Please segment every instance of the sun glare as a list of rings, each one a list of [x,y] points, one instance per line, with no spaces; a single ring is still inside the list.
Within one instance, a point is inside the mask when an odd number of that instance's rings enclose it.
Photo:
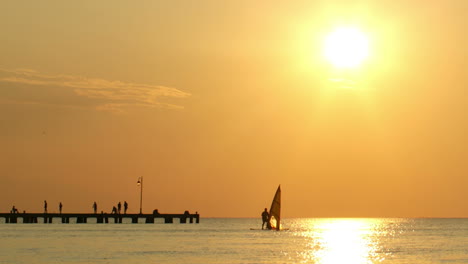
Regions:
[[[334,264],[338,263],[357,264],[364,264],[381,262],[384,259],[375,253],[380,250],[378,243],[374,239],[376,229],[382,221],[370,219],[321,219],[312,224],[314,227],[309,235],[311,239],[311,243],[308,246],[310,250],[304,253],[304,262],[310,261],[320,264]]]
[[[324,44],[324,54],[328,61],[336,67],[339,68],[356,68],[366,59],[369,53],[369,45],[367,36],[362,32],[356,28],[348,27],[343,27],[337,29],[329,34],[326,38]]]

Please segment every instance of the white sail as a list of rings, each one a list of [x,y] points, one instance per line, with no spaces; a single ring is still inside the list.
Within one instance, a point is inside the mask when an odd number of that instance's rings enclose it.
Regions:
[[[270,209],[269,223],[269,227],[272,229],[280,230],[281,216],[281,186],[279,185],[272,202]]]

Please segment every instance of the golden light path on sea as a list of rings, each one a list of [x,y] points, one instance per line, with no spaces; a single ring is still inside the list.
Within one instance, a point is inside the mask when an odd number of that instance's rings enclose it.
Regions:
[[[384,255],[378,253],[378,243],[375,239],[379,229],[378,219],[321,219],[316,222],[310,224],[314,226],[300,235],[310,238],[307,249],[301,254],[305,264],[311,261],[318,264],[334,264],[338,263],[357,264],[378,263],[384,260]]]

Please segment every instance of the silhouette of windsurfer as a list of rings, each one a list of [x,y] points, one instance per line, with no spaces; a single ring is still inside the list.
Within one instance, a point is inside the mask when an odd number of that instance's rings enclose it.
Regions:
[[[267,224],[267,228],[270,229],[271,229],[271,227],[269,223],[268,222],[269,218],[269,214],[267,210],[267,208],[265,208],[261,215],[262,217],[262,229],[264,229],[264,225]]]

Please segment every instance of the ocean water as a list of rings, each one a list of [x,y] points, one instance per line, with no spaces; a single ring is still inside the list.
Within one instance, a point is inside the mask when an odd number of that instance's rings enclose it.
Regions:
[[[289,229],[280,232],[261,230],[261,219],[242,219],[202,218],[200,224],[54,224],[0,224],[0,263],[35,263],[39,264],[66,263],[252,263],[318,263],[322,264],[385,263],[450,263],[455,264],[468,263],[468,219],[310,219],[300,218],[283,220],[283,227]]]

